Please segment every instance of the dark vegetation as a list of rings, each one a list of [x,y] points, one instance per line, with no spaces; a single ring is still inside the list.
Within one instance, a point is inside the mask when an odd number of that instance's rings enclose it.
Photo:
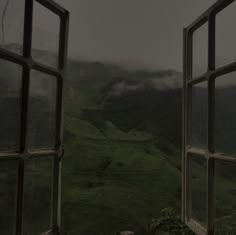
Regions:
[[[177,83],[170,85],[165,83],[165,78],[172,78],[181,81],[181,74],[174,71],[163,71],[151,72],[147,71],[131,72],[112,65],[70,61],[65,89],[65,157],[63,163],[62,194],[62,217],[63,235],[83,235],[87,234],[102,235],[114,235],[121,231],[128,230],[134,231],[136,235],[151,234],[192,234],[179,220],[181,207],[181,90]],[[50,185],[50,161],[46,159],[41,162],[29,163],[27,170],[30,179],[26,186],[24,227],[27,235],[41,232],[42,227],[45,231],[49,225]],[[236,234],[234,221],[236,213],[235,186],[236,175],[234,166],[219,163],[217,170],[217,187],[216,191],[217,219],[217,235]],[[0,87],[2,91],[0,97],[1,122],[5,124],[0,126],[1,150],[18,146],[16,135],[19,122],[18,113],[19,97],[17,89],[11,90],[11,83],[5,87],[6,73],[1,73]],[[33,107],[30,114],[33,121],[29,127],[33,134],[31,138],[33,149],[38,142],[40,147],[51,146],[51,139],[55,130],[52,126],[53,108],[50,112],[50,99],[42,93],[32,92],[31,103]],[[1,183],[0,196],[0,209],[7,212],[0,214],[0,227],[3,235],[11,234],[14,217],[14,198],[16,174],[16,166],[8,161],[1,165],[0,178]],[[196,218],[205,224],[205,168],[204,161],[195,160],[193,164],[194,204]],[[194,138],[199,145],[203,142],[203,128],[200,123],[204,122],[203,106],[204,100],[197,102],[196,108],[200,111],[195,111],[198,125]],[[236,120],[236,113],[224,104],[231,100],[236,94],[234,88],[224,92],[231,92],[219,104],[219,112],[231,112],[230,120]],[[224,138],[235,141],[233,128],[228,128],[224,118],[219,114],[221,124],[217,128],[224,133],[223,129],[226,124],[228,133]],[[224,151],[230,146],[230,152],[234,151],[233,141],[221,146]],[[0,68],[6,70],[7,65],[1,62]],[[199,88],[197,92],[205,94],[204,88]],[[9,79],[17,74],[12,72]],[[37,210],[36,215],[30,208]]]

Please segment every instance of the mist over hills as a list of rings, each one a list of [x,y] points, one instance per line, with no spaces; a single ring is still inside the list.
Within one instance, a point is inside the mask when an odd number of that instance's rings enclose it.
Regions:
[[[117,66],[111,65],[105,65],[101,63],[77,62],[70,62],[68,68],[68,79],[66,83],[66,98],[70,100],[70,104],[76,103],[81,112],[81,118],[87,120],[99,129],[103,129],[107,121],[111,122],[120,129],[124,131],[136,130],[145,131],[159,138],[161,142],[162,137],[171,142],[180,146],[181,138],[181,101],[182,73],[170,70],[156,71],[140,70],[142,71],[128,71]],[[71,88],[76,86],[76,90]]]

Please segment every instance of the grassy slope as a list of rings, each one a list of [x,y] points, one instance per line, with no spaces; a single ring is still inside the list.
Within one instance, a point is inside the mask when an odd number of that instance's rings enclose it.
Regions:
[[[126,130],[122,130],[116,126],[109,120],[102,120],[106,123],[101,127],[97,126],[92,122],[82,115],[84,109],[100,110],[104,109],[102,89],[110,79],[99,79],[93,81],[93,85],[86,81],[80,82],[67,83],[66,96],[65,137],[66,141],[65,146],[66,154],[63,165],[63,222],[65,234],[82,234],[114,234],[119,231],[127,229],[136,230],[138,235],[146,231],[151,222],[152,218],[159,217],[163,208],[168,207],[172,207],[180,212],[181,171],[179,163],[181,157],[180,152],[173,147],[174,156],[169,155],[159,149],[156,144],[156,139],[150,132],[134,129]]]
[[[63,191],[65,205],[63,214],[66,214],[65,219],[65,230],[70,234],[112,234],[123,229],[137,229],[139,230],[146,229],[152,218],[160,216],[160,211],[164,208],[170,206],[178,209],[180,197],[180,170],[168,162],[168,156],[159,150],[153,145],[151,140],[146,142],[148,135],[143,133],[133,134],[130,133],[126,135],[112,126],[108,125],[105,136],[85,121],[77,120],[71,122],[70,118],[65,121],[70,123],[66,127],[68,132],[75,137],[70,139],[66,144],[67,155],[64,161],[64,170]],[[78,126],[83,126],[79,135],[78,133]]]
[[[181,154],[180,150],[181,122],[180,110],[181,104],[180,90],[173,90],[169,92],[148,90],[141,92],[135,92],[118,97],[107,97],[106,93],[114,81],[112,77],[102,76],[81,81],[76,79],[67,83],[66,96],[66,117],[65,121],[66,133],[66,157],[64,161],[63,196],[64,227],[68,234],[111,234],[124,229],[136,230],[138,235],[145,232],[152,218],[161,216],[161,210],[166,207],[172,207],[180,213],[181,181]],[[234,234],[235,205],[234,200],[236,186],[235,182],[236,176],[233,169],[229,170],[230,176],[223,176],[228,169],[220,167],[218,173],[217,188],[217,225],[217,235]],[[194,170],[193,179],[195,190],[193,207],[196,218],[206,223],[205,214],[206,208],[205,204],[206,194],[205,178],[206,170],[200,161],[193,163]],[[199,131],[198,138],[202,138]]]

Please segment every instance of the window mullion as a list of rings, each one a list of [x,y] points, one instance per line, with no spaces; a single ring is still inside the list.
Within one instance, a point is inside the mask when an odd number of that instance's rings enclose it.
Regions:
[[[23,51],[23,56],[27,61],[29,65],[23,67],[22,82],[22,86],[21,90],[22,94],[21,99],[21,121],[20,144],[20,151],[24,154],[22,155],[27,155],[27,145],[26,141],[27,137],[27,125],[28,109],[29,91],[30,69],[30,63],[29,63],[31,52],[32,27],[33,7],[33,0],[25,0],[25,9],[24,28]],[[24,183],[24,173],[25,163],[23,159],[20,159],[18,165],[17,193],[16,218],[16,235],[22,235],[23,208]]]
[[[207,230],[208,235],[214,235],[214,222],[215,218],[214,201],[215,196],[214,195],[214,177],[215,165],[214,167],[215,162],[214,158],[211,158],[211,154],[215,151],[214,141],[215,115],[215,82],[214,78],[209,75],[208,78],[208,113],[207,138],[208,150],[209,154],[207,162]],[[208,24],[208,72],[215,71],[215,14],[210,14]]]
[[[57,97],[56,120],[56,146],[55,146],[58,151],[58,156],[54,158],[53,177],[53,195],[52,193],[53,201],[52,212],[51,225],[53,229],[54,234],[60,234],[61,226],[60,209],[61,211],[61,157],[64,155],[63,144],[63,94],[64,78],[66,69],[67,61],[68,38],[69,26],[69,14],[70,13],[66,12],[65,16],[61,17],[60,26],[60,32],[59,51],[58,66],[62,76],[57,76]]]

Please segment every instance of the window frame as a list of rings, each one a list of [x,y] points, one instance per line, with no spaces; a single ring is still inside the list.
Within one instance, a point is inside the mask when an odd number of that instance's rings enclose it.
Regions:
[[[23,220],[24,183],[25,160],[36,158],[52,157],[53,163],[53,178],[51,187],[52,191],[52,206],[50,226],[49,231],[45,231],[44,235],[54,234],[59,235],[61,231],[60,219],[61,209],[61,161],[64,154],[63,143],[63,88],[66,71],[68,43],[69,19],[69,12],[54,1],[52,0],[25,0],[24,16],[23,49],[23,54],[19,55],[2,48],[0,48],[0,59],[8,61],[21,66],[23,71],[21,77],[21,101],[20,114],[21,118],[20,125],[20,142],[19,151],[9,152],[0,152],[0,161],[12,159],[18,161],[17,177],[16,200],[16,211],[15,234],[19,235],[23,234],[22,228]],[[31,72],[32,69],[55,77],[57,81],[56,114],[55,121],[56,125],[55,146],[50,149],[46,149],[30,151],[27,141],[27,136],[29,132],[28,128],[29,95]],[[37,2],[50,11],[58,16],[60,20],[60,26],[58,52],[58,67],[54,68],[40,63],[34,60],[31,55],[32,49],[33,10],[34,2]]]
[[[216,31],[216,16],[233,2],[236,0],[219,0],[214,4],[199,17],[188,27],[184,29],[183,34],[183,124],[183,137],[182,141],[183,145],[183,151],[182,164],[183,168],[182,181],[182,219],[197,235],[214,235],[215,209],[215,160],[219,160],[231,162],[236,162],[236,156],[226,154],[215,151],[214,131],[215,127],[215,81],[217,77],[234,72],[236,71],[236,61],[216,69],[216,54]],[[191,193],[192,189],[191,174],[191,154],[207,159],[207,193],[206,197],[207,211],[207,224],[206,228],[204,227],[197,221],[192,218],[192,197]],[[192,86],[205,81],[208,83],[207,92],[208,99],[207,106],[207,149],[195,148],[191,146],[191,140],[192,132],[191,128],[192,112]],[[196,77],[192,77],[193,59],[193,33],[206,24],[208,24],[208,69],[206,73]]]

